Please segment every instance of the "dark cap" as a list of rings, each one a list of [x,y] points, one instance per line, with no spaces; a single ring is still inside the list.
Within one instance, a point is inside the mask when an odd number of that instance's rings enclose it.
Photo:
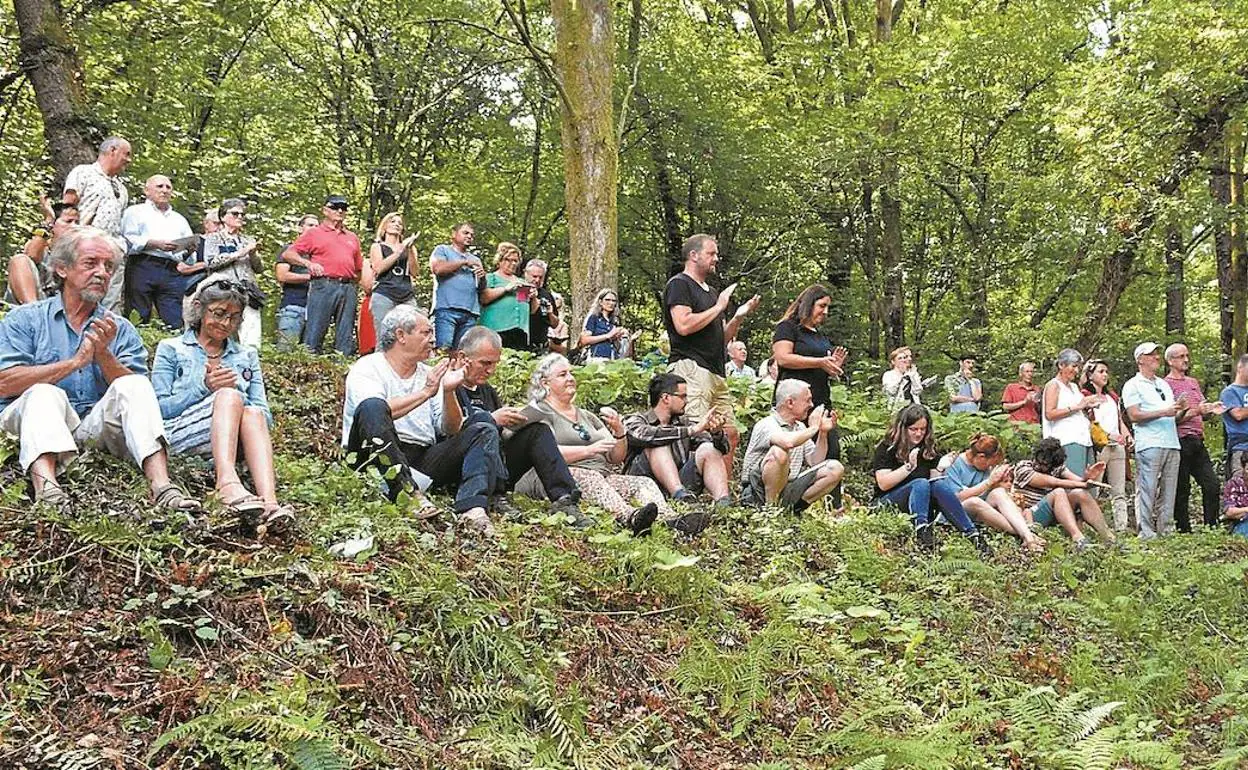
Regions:
[[[324,206],[332,208],[336,208],[345,210],[349,206],[347,199],[341,195],[334,194],[327,197]]]

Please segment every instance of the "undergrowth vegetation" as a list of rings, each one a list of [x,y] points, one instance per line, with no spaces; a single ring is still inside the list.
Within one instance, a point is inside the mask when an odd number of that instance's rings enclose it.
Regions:
[[[637,540],[604,523],[584,534],[565,527],[541,503],[519,499],[523,520],[500,521],[497,542],[464,537],[448,525],[420,526],[378,494],[376,480],[347,471],[336,459],[342,365],[331,360],[272,354],[266,372],[276,415],[281,491],[302,513],[298,533],[285,542],[259,544],[238,538],[218,512],[211,536],[152,530],[138,469],[98,453],[81,459],[67,479],[79,512],[70,520],[31,509],[13,456],[0,467],[0,767],[81,768],[518,768],[1236,768],[1248,763],[1247,543],[1212,532],[1077,556],[1056,533],[1045,556],[1029,559],[1002,537],[995,560],[983,564],[963,539],[947,533],[936,556],[919,555],[903,517],[850,504],[842,515],[816,507],[803,516],[733,508],[695,541],[661,530]],[[647,374],[616,365],[581,369],[582,401],[634,409]],[[844,389],[846,457],[858,464],[881,430],[883,409]],[[507,397],[518,397],[531,360],[508,358],[497,379]],[[941,417],[937,426],[947,448],[995,418],[955,424]],[[766,410],[766,392],[736,385],[746,423]],[[330,557],[328,546],[369,534],[373,546],[349,561]],[[197,493],[210,489],[210,473],[201,463],[174,459]],[[1025,451],[1029,435],[1009,433],[1010,453]],[[865,473],[857,472],[850,483],[865,500]]]

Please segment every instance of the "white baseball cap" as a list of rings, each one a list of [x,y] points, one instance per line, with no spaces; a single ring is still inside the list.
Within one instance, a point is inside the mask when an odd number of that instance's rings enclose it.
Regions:
[[[1159,350],[1159,344],[1152,342],[1146,342],[1140,344],[1135,348],[1133,357],[1137,360],[1144,355],[1153,353]]]

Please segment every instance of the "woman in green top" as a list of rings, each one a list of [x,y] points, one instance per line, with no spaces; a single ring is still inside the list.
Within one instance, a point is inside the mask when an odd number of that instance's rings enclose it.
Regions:
[[[498,245],[496,256],[496,269],[487,275],[485,286],[478,292],[482,306],[479,323],[499,334],[505,347],[518,350],[528,349],[528,329],[530,316],[537,311],[539,299],[535,290],[518,273],[521,261],[521,253],[517,246],[508,242],[503,242]]]

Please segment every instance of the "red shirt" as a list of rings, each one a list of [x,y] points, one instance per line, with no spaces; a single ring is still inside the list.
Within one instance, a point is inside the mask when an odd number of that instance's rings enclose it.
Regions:
[[[324,268],[326,277],[335,278],[356,278],[362,267],[362,255],[359,240],[356,235],[344,229],[340,230],[323,221],[320,225],[299,235],[292,247],[301,255]]]
[[[1002,404],[1020,401],[1027,397],[1028,395],[1039,391],[1039,387],[1034,384],[1026,385],[1020,382],[1015,382],[1006,386],[1002,398]],[[1028,401],[1020,408],[1008,413],[1010,420],[1035,424],[1041,423],[1037,403]]]

